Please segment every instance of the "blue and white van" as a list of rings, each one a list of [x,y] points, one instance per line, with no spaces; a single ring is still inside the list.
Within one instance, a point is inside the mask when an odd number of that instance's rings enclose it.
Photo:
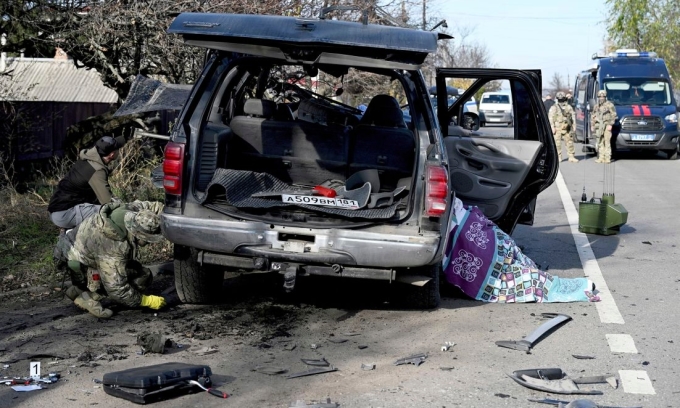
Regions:
[[[576,139],[584,144],[584,151],[597,149],[595,138],[591,131],[591,113],[598,90],[605,90],[609,101],[615,105],[618,119],[612,130],[612,152],[625,150],[634,151],[663,151],[669,159],[676,159],[678,154],[678,143],[680,135],[678,128],[678,108],[668,70],[664,61],[653,52],[640,52],[630,49],[622,49],[605,56],[593,55],[594,64],[588,69],[581,72],[577,77],[574,89],[574,108],[576,115]]]

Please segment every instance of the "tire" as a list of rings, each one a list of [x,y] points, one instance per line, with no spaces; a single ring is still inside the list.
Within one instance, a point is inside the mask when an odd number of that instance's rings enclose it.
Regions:
[[[509,121],[511,122],[508,122],[507,127],[511,128],[512,126],[513,128],[513,121]]]
[[[432,309],[439,306],[441,299],[440,291],[441,265],[438,264],[415,269],[412,274],[427,276],[433,278],[427,283],[421,287],[408,284],[400,284],[393,293],[393,296],[396,296],[395,302],[400,305],[408,308],[417,309]]]
[[[480,127],[485,127],[486,126],[486,122],[480,122]]]
[[[198,249],[178,245],[174,245],[174,263],[175,287],[179,298],[183,303],[200,304],[205,304],[214,303],[218,298],[222,287],[224,276],[224,272],[218,268],[204,265],[200,265],[197,261]]]

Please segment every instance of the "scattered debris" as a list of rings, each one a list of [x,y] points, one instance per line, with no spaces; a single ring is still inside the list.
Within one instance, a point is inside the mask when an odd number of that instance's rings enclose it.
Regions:
[[[426,353],[420,353],[422,354],[417,354],[407,357],[395,361],[394,365],[412,364],[418,366],[423,363],[428,356]]]
[[[650,362],[648,361],[643,361],[642,364],[644,366],[646,366],[650,364]]]
[[[348,337],[357,336],[361,334],[362,333],[356,332],[348,332],[344,333],[340,333],[344,336]]]
[[[358,348],[362,350],[368,348],[368,346],[366,345],[358,345]]]
[[[572,356],[577,359],[594,359],[597,357],[593,356],[583,355],[579,355],[573,354]]]
[[[320,374],[337,371],[337,368],[336,368],[332,366],[328,366],[330,367],[316,367],[306,371],[301,372],[288,375],[287,378],[289,379],[307,376],[315,375]]]
[[[546,398],[544,399],[528,399],[528,401],[545,404],[559,406],[557,407],[572,408],[624,408],[626,407],[605,406],[599,405],[591,400],[584,399],[580,399],[572,401],[565,401],[553,399]],[[634,407],[628,407],[631,408],[643,408],[639,406]]]
[[[316,350],[318,348],[317,344],[312,344],[310,345],[311,349]]]
[[[456,344],[453,342],[446,342],[445,341],[444,346],[441,347],[441,351],[444,352],[448,351]]]
[[[208,346],[195,350],[191,351],[196,355],[201,356],[207,355],[215,353],[219,351],[217,347],[215,346]]]
[[[651,245],[653,244],[649,241],[642,241],[642,243],[647,245]]]
[[[8,364],[6,364],[1,368],[6,369],[10,368],[10,365]]]
[[[532,389],[551,393],[564,394],[602,395],[603,393],[597,390],[582,390],[578,388],[577,384],[588,384],[607,383],[617,389],[618,383],[616,378],[612,376],[604,376],[584,377],[573,379],[568,377],[562,369],[558,368],[548,368],[546,369],[532,369],[515,371],[508,376],[522,386]]]
[[[510,398],[511,396],[507,394],[500,393],[496,393],[495,395],[494,393],[494,396],[505,399],[506,398]]]
[[[302,362],[307,365],[321,367],[326,367],[330,366],[330,363],[324,358],[322,358],[317,360],[315,359],[301,359]]]
[[[563,314],[557,314],[555,317],[541,325],[530,334],[523,339],[518,341],[496,341],[495,345],[516,350],[525,351],[528,355],[531,349],[547,334],[555,330],[559,327],[572,319],[570,316]]]
[[[439,369],[443,371],[451,371],[455,368],[453,366],[449,367],[445,366],[440,366]]]
[[[137,342],[136,344],[141,346],[143,353],[156,353],[163,354],[165,347],[165,340],[161,333],[151,333],[146,332],[140,333],[137,337]]]
[[[94,378],[93,379],[92,381],[96,384],[101,384],[103,383],[102,380]]]
[[[313,402],[310,404],[306,404],[304,400],[298,400],[290,405],[289,408],[338,408],[340,404],[332,402],[330,398],[326,398],[326,402]]]
[[[376,368],[376,364],[374,363],[370,363],[368,364],[362,363],[361,368],[365,371],[370,371],[375,369]]]
[[[288,370],[284,368],[278,367],[274,367],[257,366],[251,370],[253,371],[270,375],[277,375],[286,373]]]
[[[333,343],[334,343],[338,344],[347,342],[347,339],[341,338],[330,337],[328,340]]]
[[[294,350],[297,346],[297,344],[295,343],[289,343],[291,344],[287,344],[283,347],[284,349],[285,350],[291,351]]]
[[[20,392],[28,392],[37,390],[41,390],[43,389],[40,385],[36,384],[33,384],[29,385],[18,385],[10,387],[15,391]]]

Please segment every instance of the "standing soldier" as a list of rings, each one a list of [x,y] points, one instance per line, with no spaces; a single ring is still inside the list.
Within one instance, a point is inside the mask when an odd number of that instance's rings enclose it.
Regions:
[[[599,90],[597,94],[597,104],[592,113],[592,123],[591,130],[596,135],[598,150],[598,159],[594,162],[599,163],[611,163],[611,148],[612,128],[617,118],[615,106],[611,102],[606,99],[606,90]]]
[[[567,104],[567,99],[565,93],[560,91],[556,95],[557,103],[550,108],[548,115],[556,146],[558,153],[559,161],[562,162],[562,148],[561,143],[563,139],[566,142],[569,162],[578,162],[579,160],[575,158],[575,152],[572,134],[575,121],[575,114],[573,108]]]

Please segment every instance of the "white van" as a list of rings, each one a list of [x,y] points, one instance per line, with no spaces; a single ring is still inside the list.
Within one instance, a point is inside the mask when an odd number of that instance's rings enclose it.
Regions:
[[[510,92],[485,92],[482,95],[479,107],[480,126],[493,123],[505,124],[509,127],[513,127],[513,117],[512,98]]]

